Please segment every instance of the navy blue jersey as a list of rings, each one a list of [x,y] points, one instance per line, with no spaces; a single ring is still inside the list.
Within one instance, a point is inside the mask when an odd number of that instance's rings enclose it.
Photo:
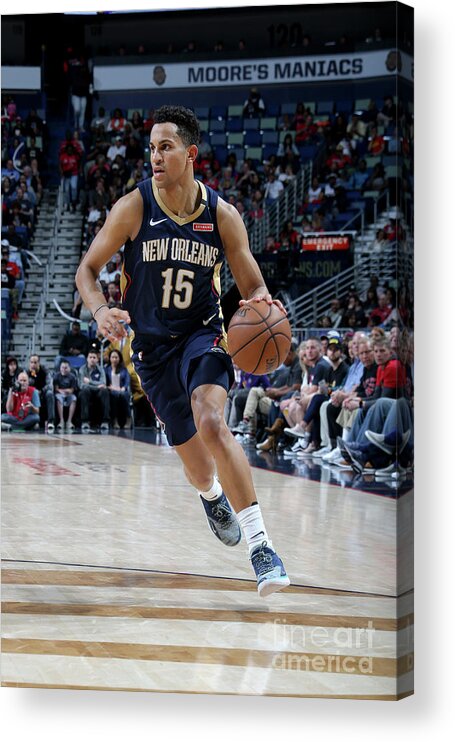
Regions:
[[[137,184],[143,200],[143,221],[137,237],[125,244],[121,286],[123,308],[129,312],[131,319],[131,327],[135,334],[134,347],[144,342],[156,345],[182,339],[201,329],[209,327],[223,335],[223,321],[220,303],[220,271],[224,256],[223,247],[216,220],[218,194],[198,181],[201,192],[201,201],[196,211],[186,218],[181,218],[171,212],[163,202],[152,178]]]

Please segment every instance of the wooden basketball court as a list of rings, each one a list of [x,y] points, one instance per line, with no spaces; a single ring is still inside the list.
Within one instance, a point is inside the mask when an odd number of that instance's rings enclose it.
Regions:
[[[292,586],[265,600],[259,598],[244,540],[232,550],[219,543],[209,530],[199,498],[186,481],[174,450],[113,435],[44,435],[36,433],[2,435],[2,612],[2,682],[3,686],[330,697],[395,700],[413,691],[412,625],[413,621],[412,566],[405,556],[411,554],[413,492],[395,499],[255,468],[252,474],[270,535],[287,568]],[[396,533],[400,538],[400,568],[397,572]]]

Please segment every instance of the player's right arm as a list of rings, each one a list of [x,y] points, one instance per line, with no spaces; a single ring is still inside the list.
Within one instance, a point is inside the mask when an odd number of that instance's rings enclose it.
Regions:
[[[76,284],[85,305],[95,317],[100,332],[112,341],[127,335],[126,330],[121,322],[129,324],[131,320],[127,312],[118,308],[109,308],[98,280],[98,276],[101,270],[109,260],[125,243],[129,239],[134,239],[141,226],[143,211],[143,204],[140,192],[136,190],[120,199],[112,208],[102,228],[96,236],[76,273]]]

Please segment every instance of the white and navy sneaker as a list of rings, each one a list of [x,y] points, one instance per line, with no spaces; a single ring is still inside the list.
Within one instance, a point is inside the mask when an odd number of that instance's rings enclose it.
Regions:
[[[260,547],[255,548],[250,557],[257,579],[257,587],[259,596],[264,598],[271,594],[289,586],[290,582],[282,562],[274,550],[269,547],[265,540]]]
[[[207,518],[209,526],[211,530],[221,542],[228,546],[235,546],[241,541],[241,532],[239,524],[235,514],[223,492],[217,499],[209,501],[200,496]]]

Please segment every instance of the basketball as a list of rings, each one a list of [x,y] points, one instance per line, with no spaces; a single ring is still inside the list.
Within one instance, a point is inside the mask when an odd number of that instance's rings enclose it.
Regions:
[[[284,360],[289,352],[291,341],[291,329],[288,319],[275,304],[269,305],[264,301],[243,305],[234,314],[229,325],[227,337],[229,353],[237,366],[245,372],[257,374],[267,374],[275,370]]]

